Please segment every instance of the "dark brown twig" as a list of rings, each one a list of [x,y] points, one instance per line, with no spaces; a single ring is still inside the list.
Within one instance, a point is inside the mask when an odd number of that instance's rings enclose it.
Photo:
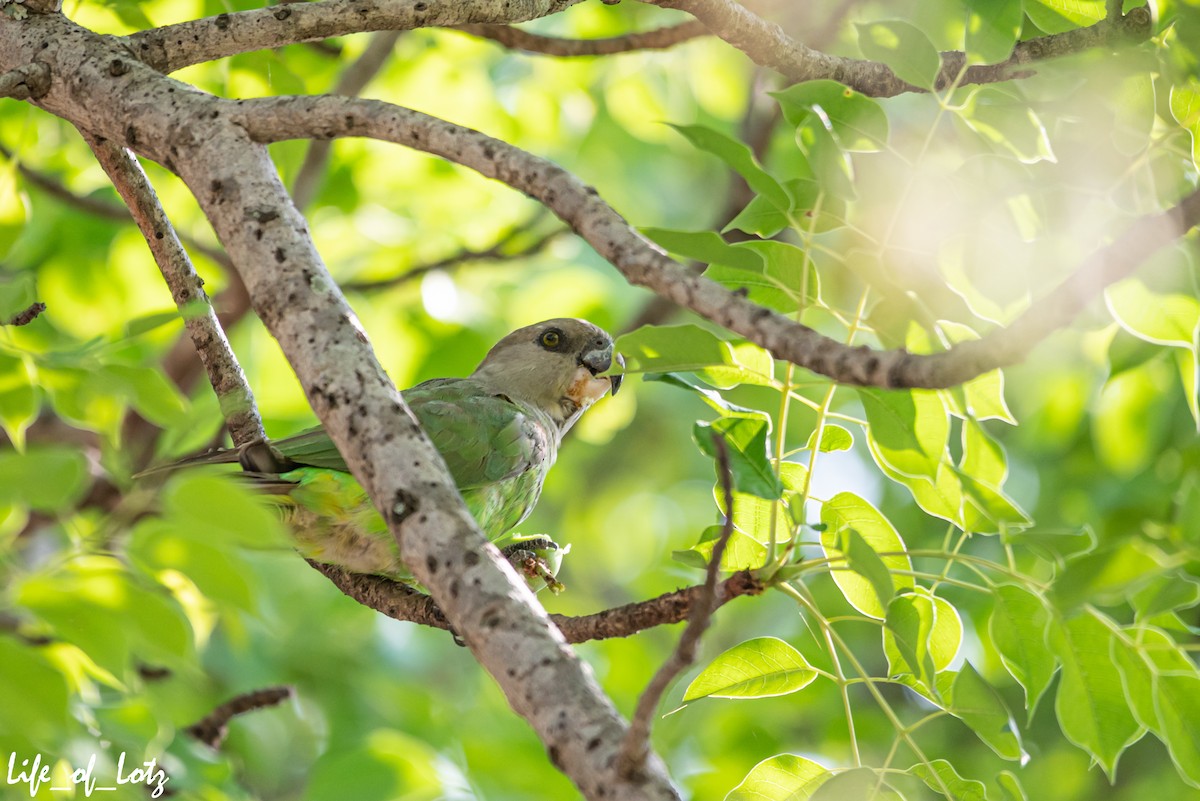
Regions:
[[[705,585],[697,585],[661,595],[657,597],[583,616],[550,615],[566,641],[573,644],[596,640],[625,637],[650,628],[684,622],[705,596]],[[445,617],[432,598],[408,586],[382,577],[350,573],[338,567],[310,561],[311,565],[324,575],[348,597],[391,618],[445,630],[451,629]],[[723,581],[717,596],[722,604],[742,595],[759,595],[764,587],[749,571],[742,571]]]
[[[660,667],[639,699],[629,728],[622,742],[618,757],[618,772],[624,776],[632,776],[641,770],[650,751],[649,740],[653,716],[666,690],[679,674],[694,662],[698,642],[710,623],[712,615],[722,602],[717,578],[725,549],[733,531],[733,500],[732,477],[727,446],[723,437],[717,434],[713,441],[726,511],[724,525],[712,551],[701,596],[690,612],[687,624],[673,653]]]
[[[46,304],[41,302],[35,302],[27,308],[14,316],[3,324],[13,326],[23,326],[30,323],[46,310]]]
[[[531,230],[546,216],[544,212],[540,212],[507,232],[491,246],[481,250],[465,250],[443,259],[415,267],[399,275],[374,281],[357,281],[340,284],[344,292],[360,292],[382,290],[414,281],[431,272],[453,268],[467,263],[485,261],[502,262],[533,256],[545,249],[553,240],[570,231],[564,228],[552,231],[515,250],[509,250],[513,243]]]
[[[257,690],[239,695],[222,704],[201,720],[185,729],[187,734],[214,749],[219,749],[228,733],[228,725],[233,717],[260,709],[276,706],[293,695],[293,689],[289,686],[276,686]]]
[[[642,32],[636,32],[612,37],[581,40],[540,35],[509,25],[469,24],[450,28],[473,36],[492,40],[506,47],[536,54],[563,57],[603,56],[644,50],[665,49],[690,40],[711,35],[705,25],[697,20],[691,20],[680,24]]]

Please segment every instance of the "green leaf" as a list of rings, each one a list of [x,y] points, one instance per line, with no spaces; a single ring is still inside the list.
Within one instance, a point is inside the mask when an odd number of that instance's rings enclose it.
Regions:
[[[30,746],[39,746],[44,742],[54,742],[61,736],[68,719],[68,686],[61,669],[44,655],[44,650],[26,645],[9,636],[0,636],[0,687],[4,687],[4,701],[0,706],[0,731],[19,734]]]
[[[27,309],[37,300],[34,274],[28,271],[14,274],[0,273],[0,321],[8,321],[14,316]],[[3,223],[0,221],[0,243],[3,238]],[[4,181],[0,178],[0,191],[3,191]]]
[[[762,261],[751,252],[727,243],[719,234],[711,231],[694,232],[655,228],[642,228],[641,233],[671,253],[707,264],[718,264],[754,272],[762,272]]]
[[[801,653],[784,641],[771,637],[762,637],[745,641],[716,657],[690,684],[684,694],[684,702],[706,697],[733,698],[763,698],[793,693],[809,685],[818,675],[806,661]]]
[[[190,471],[172,477],[162,492],[163,509],[178,532],[197,537],[210,544],[225,543],[260,549],[284,548],[290,542],[277,513],[264,498],[240,485],[234,476],[213,475],[208,471]]]
[[[885,651],[889,656],[889,673],[893,676],[909,673],[928,688],[933,689],[935,671],[932,658],[929,652],[929,640],[934,621],[933,603],[923,602],[911,593],[894,597],[888,605],[883,634]],[[900,657],[893,660],[893,655]]]
[[[25,359],[0,352],[0,424],[17,450],[23,450],[25,442],[24,432],[37,416],[40,406],[38,392],[35,388],[31,371],[32,367]]]
[[[966,412],[977,421],[996,419],[1014,425],[1018,424],[1008,407],[1004,395],[1004,375],[1002,370],[993,370],[970,380],[963,385],[967,407]],[[968,326],[950,321],[939,321],[938,327],[951,345],[979,339],[979,335]]]
[[[830,574],[849,603],[864,614],[877,619],[885,619],[887,604],[896,591],[914,587],[912,576],[894,574],[889,571],[912,571],[912,565],[903,542],[895,528],[873,505],[852,493],[843,492],[822,504],[821,519],[827,529],[821,532],[822,547],[826,557],[832,561],[844,556],[854,571],[834,570]]]
[[[812,801],[903,801],[903,797],[887,784],[882,775],[870,768],[861,767],[852,769],[839,773],[823,783],[811,797]]]
[[[1188,577],[1175,573],[1155,577],[1151,582],[1133,595],[1131,601],[1139,619],[1151,618],[1164,613],[1193,607],[1200,604],[1200,583]]]
[[[768,452],[769,421],[762,418],[724,417],[707,423],[697,422],[693,429],[694,436],[702,452],[714,459],[718,458],[714,440],[717,435],[722,436],[727,446],[728,461],[734,487],[740,492],[771,500],[780,498],[784,490],[772,468]]]
[[[884,652],[888,659],[890,676],[911,673],[931,693],[936,693],[934,674],[945,670],[954,662],[962,641],[963,627],[957,611],[946,599],[933,595],[923,587],[916,587],[910,592],[897,596],[889,606],[883,634]]]
[[[1155,702],[1162,729],[1162,736],[1182,778],[1193,787],[1200,787],[1200,678],[1194,671],[1188,674],[1176,673],[1163,673],[1157,676]]]
[[[751,251],[760,257],[764,265],[763,270],[764,275],[778,286],[786,287],[797,301],[797,306],[808,306],[820,301],[819,276],[808,252],[801,248],[786,242],[769,241],[739,243],[736,247]]]
[[[1151,291],[1139,278],[1129,278],[1111,286],[1105,292],[1106,302],[1111,313],[1125,330],[1139,338],[1152,343],[1192,349],[1197,325],[1200,321],[1200,300],[1184,294],[1162,294]]]
[[[722,556],[720,570],[730,572],[761,567],[766,559],[767,548],[752,536],[735,528],[730,537]],[[715,544],[722,530],[722,526],[713,526],[706,529],[702,534],[699,542],[690,549],[673,552],[673,558],[682,563],[701,570],[705,570],[711,559]]]
[[[684,136],[697,148],[715,155],[741,176],[756,193],[767,198],[780,209],[787,210],[791,201],[782,186],[759,165],[749,147],[743,143],[710,128],[697,125],[672,125],[672,127]]]
[[[159,370],[146,367],[119,365],[106,365],[98,372],[103,380],[110,380],[115,391],[128,399],[135,409],[150,422],[163,427],[168,427],[177,423],[186,415],[187,403],[176,387]]]
[[[1061,625],[1051,625],[1049,642],[1062,663],[1062,676],[1058,688],[1055,707],[1060,726],[1068,739],[1093,756],[1111,779],[1114,774],[1119,756],[1137,737],[1139,727],[1125,700],[1120,673],[1111,656],[1113,631],[1090,610]]]
[[[1013,90],[995,86],[977,87],[958,111],[956,119],[960,120],[981,139],[998,151],[1007,151],[1024,163],[1030,164],[1055,158],[1045,127],[1040,118],[1029,106],[1028,100]]]
[[[985,786],[980,782],[963,778],[947,760],[936,759],[927,764],[919,763],[908,769],[909,773],[919,778],[936,792],[942,793],[944,788],[949,791],[949,801],[986,801]]]
[[[789,225],[789,219],[786,212],[778,208],[768,198],[757,194],[722,230],[722,234],[732,230],[738,230],[764,238],[774,237]]]
[[[975,63],[998,63],[1008,58],[1019,37],[1024,17],[1023,0],[965,0],[968,10],[966,29],[966,51],[969,61]]]
[[[693,372],[715,365],[730,365],[735,364],[731,345],[707,330],[691,324],[675,326],[644,326],[619,338],[616,346],[628,361],[627,372],[670,372],[674,371]]]
[[[1025,12],[1034,23],[1043,31],[1050,34],[1060,33],[1077,28],[1093,25],[1106,17],[1104,0],[1026,0]]]
[[[0,452],[0,503],[16,503],[32,509],[53,513],[66,511],[81,499],[87,487],[88,472],[86,459],[81,452],[64,447],[51,447],[39,446],[24,453]]]
[[[1005,667],[1024,690],[1028,715],[1031,719],[1038,702],[1050,683],[1057,665],[1057,660],[1048,648],[1047,634],[1050,617],[1042,598],[1017,585],[999,585],[993,592],[995,603],[988,626],[989,633]]]
[[[1028,797],[1016,775],[1009,771],[1002,771],[995,776],[997,784],[1004,795],[1005,801],[1028,801]]]
[[[883,108],[878,102],[836,81],[821,79],[796,84],[781,91],[769,93],[778,101],[786,119],[792,125],[798,127],[812,114],[824,115],[842,147],[849,151],[876,151],[886,147],[889,134],[888,120]]]
[[[21,190],[17,172],[17,160],[8,158],[7,164],[0,166],[0,257],[6,256],[27,226],[28,214],[26,207],[27,196]],[[15,311],[21,311],[34,301],[30,301]],[[10,315],[3,318],[5,320],[9,319]]]
[[[818,116],[809,116],[796,129],[795,140],[798,147],[805,156],[814,174],[816,184],[822,195],[843,199],[854,199],[856,195],[853,165],[848,152],[843,148],[826,120]]]
[[[933,89],[941,66],[939,53],[924,33],[910,23],[900,20],[885,20],[856,25],[859,46],[866,58],[888,64],[899,78],[915,86],[927,89]]]
[[[1000,695],[978,673],[968,661],[953,679],[950,692],[949,712],[970,727],[983,742],[1002,758],[1015,761],[1027,759],[1020,740],[1016,723]]]
[[[871,452],[895,471],[906,477],[921,477],[931,480],[936,479],[938,465],[945,459],[950,427],[945,406],[938,392],[923,390],[883,390],[859,388],[858,392],[869,424],[867,440],[875,446]]]
[[[803,757],[790,754],[780,754],[759,762],[746,776],[741,783],[726,795],[724,801],[807,801],[817,789],[834,774],[819,764]]]
[[[811,450],[816,447],[822,452],[830,452],[848,450],[853,446],[853,437],[850,431],[835,424],[826,424],[821,431],[821,437],[819,445],[815,442],[817,431],[812,431],[804,449]]]

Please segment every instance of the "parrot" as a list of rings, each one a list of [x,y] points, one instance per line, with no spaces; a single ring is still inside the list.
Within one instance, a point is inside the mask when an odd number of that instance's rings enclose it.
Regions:
[[[623,376],[605,375],[614,365],[625,366],[609,333],[584,319],[556,318],[519,328],[499,340],[469,377],[431,379],[400,393],[445,461],[467,507],[484,533],[532,585],[540,580],[556,594],[564,588],[556,577],[564,550],[546,536],[524,537],[512,532],[532,512],[564,436],[587,409],[606,394],[617,394]],[[272,497],[291,531],[294,547],[306,558],[357,573],[374,574],[412,584],[397,544],[363,488],[356,482],[328,434],[318,426],[281,440],[251,442],[238,448],[210,451],[152,471],[196,464],[240,463],[245,480]]]

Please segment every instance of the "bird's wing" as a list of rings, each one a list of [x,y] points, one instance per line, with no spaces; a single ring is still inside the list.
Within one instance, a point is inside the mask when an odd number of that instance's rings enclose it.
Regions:
[[[509,479],[553,457],[555,445],[550,422],[527,406],[490,393],[476,381],[469,379],[436,379],[407,390],[402,394],[445,461],[460,490],[466,491]],[[348,471],[346,463],[325,431],[319,427],[270,443],[280,454],[298,465]]]

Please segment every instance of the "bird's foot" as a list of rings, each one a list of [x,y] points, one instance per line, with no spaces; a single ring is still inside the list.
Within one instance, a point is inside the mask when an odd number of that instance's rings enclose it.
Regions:
[[[570,548],[562,549],[551,538],[539,536],[514,542],[501,550],[503,554],[518,572],[532,584],[536,583],[539,579],[555,594],[559,594],[566,589],[565,585],[557,579],[556,574],[561,564],[562,558]]]

